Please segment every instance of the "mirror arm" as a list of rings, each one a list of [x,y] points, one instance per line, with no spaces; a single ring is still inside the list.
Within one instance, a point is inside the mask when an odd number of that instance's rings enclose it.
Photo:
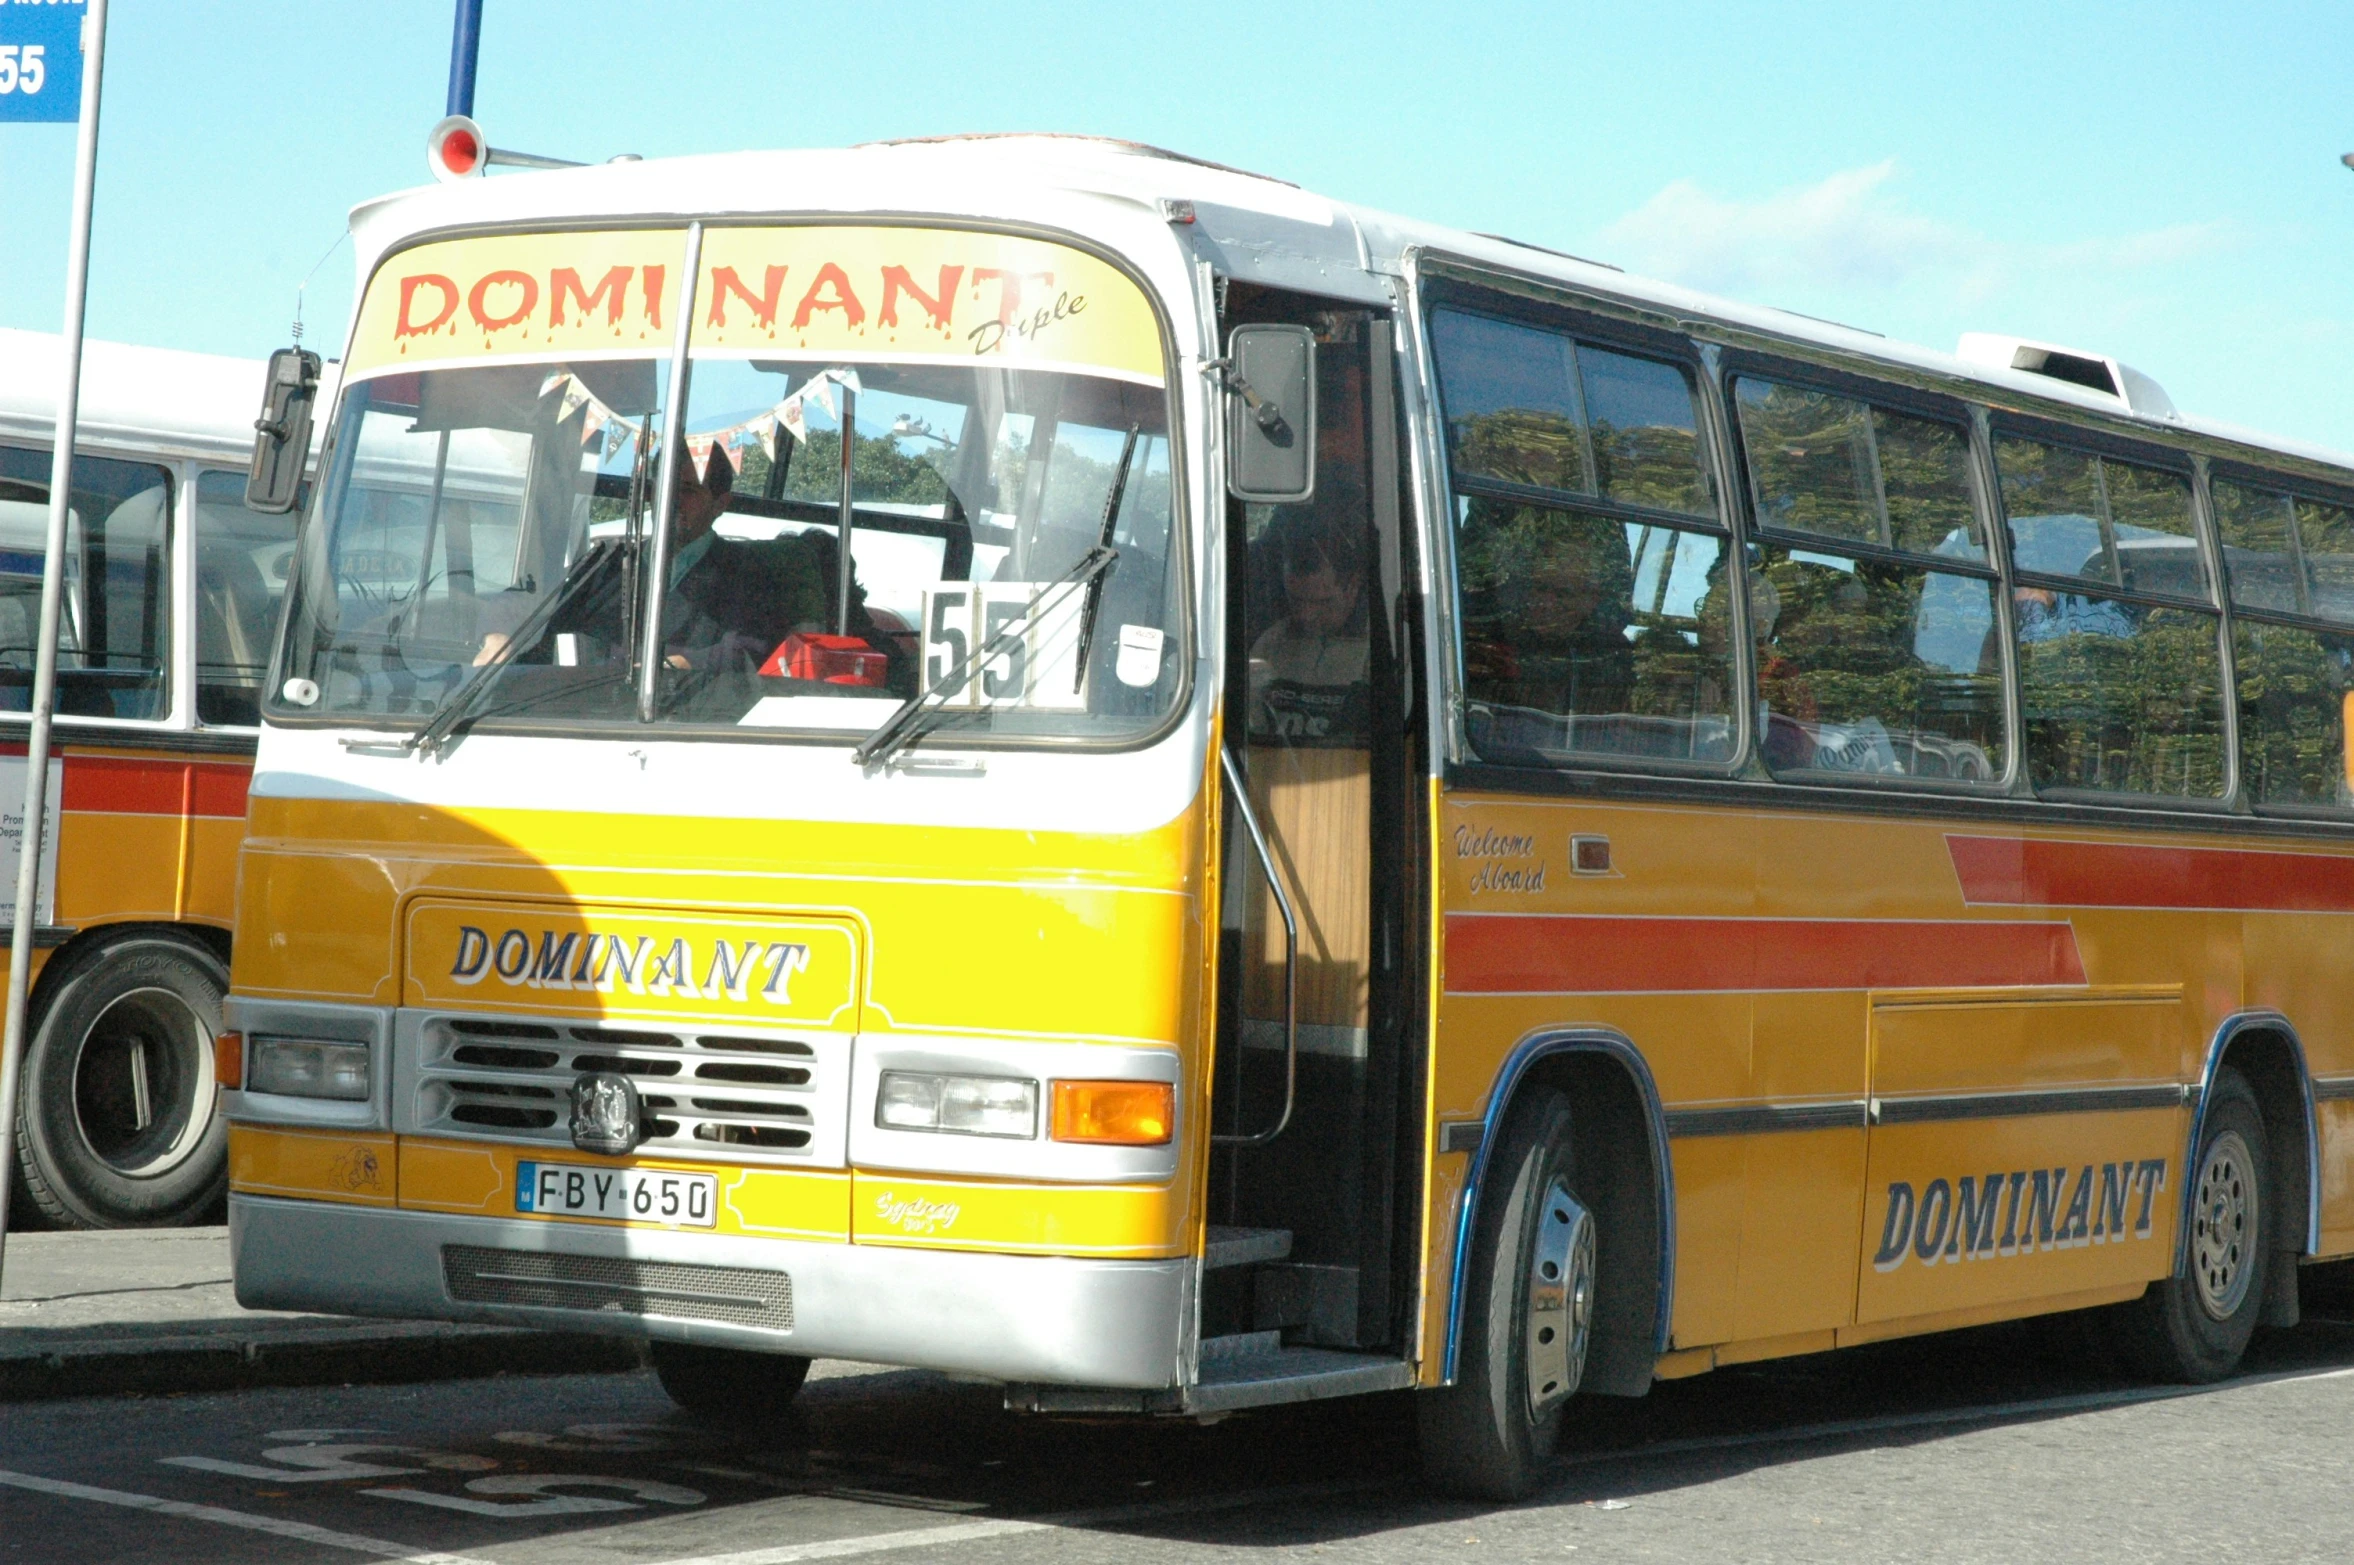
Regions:
[[[1265,398],[1236,370],[1231,357],[1221,357],[1203,361],[1203,373],[1215,375],[1225,388],[1241,398],[1261,429],[1271,434],[1285,425],[1285,421],[1280,404]]]

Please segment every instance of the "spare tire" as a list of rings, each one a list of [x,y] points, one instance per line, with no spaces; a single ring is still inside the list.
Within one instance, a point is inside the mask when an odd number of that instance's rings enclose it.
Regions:
[[[45,985],[22,1068],[16,1129],[19,1167],[26,1197],[49,1223],[70,1228],[169,1226],[219,1220],[227,1192],[226,1128],[214,1074],[212,1043],[220,1028],[227,974],[217,956],[192,941],[148,932],[109,940],[60,956],[71,968]]]

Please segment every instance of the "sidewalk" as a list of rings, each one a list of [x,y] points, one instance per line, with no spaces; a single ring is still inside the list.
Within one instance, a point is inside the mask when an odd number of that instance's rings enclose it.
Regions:
[[[12,1234],[6,1239],[4,1280],[0,1280],[0,1402],[48,1397],[217,1390],[259,1385],[378,1383],[461,1378],[505,1371],[536,1373],[623,1370],[640,1363],[638,1345],[623,1339],[451,1324],[372,1321],[344,1317],[244,1310],[234,1300],[226,1227],[107,1232]]]

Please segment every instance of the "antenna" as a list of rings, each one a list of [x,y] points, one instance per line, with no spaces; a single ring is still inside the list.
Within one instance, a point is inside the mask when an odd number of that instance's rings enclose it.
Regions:
[[[348,229],[338,235],[298,285],[291,331],[292,344],[299,348],[304,332],[303,318],[304,300],[308,284],[348,237]]]

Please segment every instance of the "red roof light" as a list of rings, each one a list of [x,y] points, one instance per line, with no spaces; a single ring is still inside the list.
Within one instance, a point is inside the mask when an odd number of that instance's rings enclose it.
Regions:
[[[484,172],[488,156],[487,143],[478,125],[465,115],[451,115],[436,123],[428,137],[428,163],[436,179],[449,182],[480,176]]]

